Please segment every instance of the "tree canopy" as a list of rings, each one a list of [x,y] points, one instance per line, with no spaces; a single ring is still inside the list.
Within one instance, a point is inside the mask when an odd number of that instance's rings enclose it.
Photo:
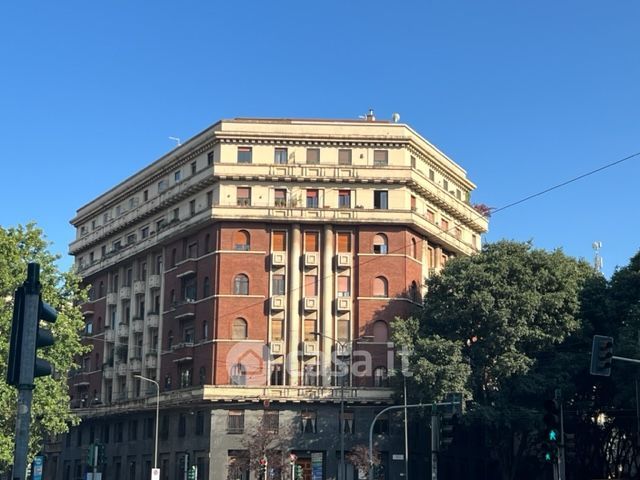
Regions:
[[[51,328],[56,343],[45,350],[44,354],[38,354],[51,363],[55,372],[54,376],[37,378],[33,397],[29,452],[31,457],[39,451],[46,436],[66,432],[69,424],[75,424],[79,420],[70,412],[67,378],[70,369],[76,367],[74,357],[86,351],[86,347],[81,345],[79,333],[84,325],[78,303],[86,299],[86,293],[80,288],[79,277],[71,272],[61,272],[55,264],[59,257],[51,253],[42,231],[33,224],[8,228],[0,227],[0,373],[0,468],[3,472],[13,461],[13,456],[17,389],[6,384],[6,375],[13,307],[13,295],[15,290],[26,278],[27,263],[32,262],[40,263],[40,279],[43,299],[57,310],[59,316]]]

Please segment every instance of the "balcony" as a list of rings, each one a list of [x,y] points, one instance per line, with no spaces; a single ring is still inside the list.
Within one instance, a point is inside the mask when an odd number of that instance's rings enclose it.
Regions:
[[[286,264],[286,256],[287,256],[286,252],[273,252],[271,255],[271,265],[274,266],[285,266]]]
[[[130,360],[129,365],[129,370],[132,372],[141,372],[142,368],[142,362],[140,358],[134,358]]]
[[[303,355],[308,356],[317,356],[319,353],[318,342],[316,341],[307,341],[303,342]]]
[[[158,361],[156,353],[147,353],[146,356],[146,367],[149,368],[153,369],[157,368],[158,362]]]
[[[132,322],[132,327],[133,333],[143,333],[144,327],[144,320],[141,318],[134,318]]]
[[[112,328],[108,327],[105,327],[105,341],[109,343],[114,343],[115,341],[115,332]]]
[[[128,338],[129,334],[129,325],[125,323],[120,323],[118,326],[118,330],[117,330],[119,339],[120,338]]]
[[[118,376],[126,376],[128,369],[128,367],[126,363],[119,363],[116,370]]]
[[[307,311],[317,311],[318,309],[318,297],[316,296],[309,296],[303,298],[303,302],[304,310]]]
[[[278,341],[271,341],[269,345],[271,355],[283,355],[285,352],[285,348],[284,341],[280,340],[276,340]]]
[[[118,297],[116,292],[111,292],[106,294],[106,301],[107,305],[116,305],[117,303]]]
[[[119,291],[119,295],[120,299],[126,300],[131,298],[131,287],[127,286],[122,286]]]
[[[114,368],[111,366],[105,366],[103,369],[103,375],[105,379],[109,380],[113,379],[114,373]]]
[[[339,312],[347,312],[351,310],[351,297],[343,296],[342,297],[338,297],[336,300],[336,310]]]
[[[88,373],[84,372],[80,372],[82,373],[77,373],[73,378],[73,382],[72,382],[74,387],[85,387],[90,385]]]
[[[352,255],[349,253],[339,253],[336,257],[336,263],[338,268],[346,268],[351,267],[352,261]]]
[[[158,273],[153,275],[149,275],[148,280],[148,284],[149,288],[154,289],[159,289],[161,285],[161,277]]]
[[[186,319],[195,316],[196,306],[194,300],[188,299],[180,302],[176,304],[175,309],[175,319]]]
[[[139,294],[144,294],[146,286],[145,281],[141,280],[138,280],[134,282],[133,286],[134,294],[138,295]]]
[[[319,257],[319,253],[317,252],[308,252],[304,254],[304,263],[305,267],[314,267],[318,266]]]
[[[206,385],[202,396],[206,400],[236,400],[240,398],[261,400],[265,399],[276,400],[283,402],[307,402],[330,401],[339,402],[343,392],[345,397],[351,403],[372,403],[376,405],[393,402],[393,390],[389,388],[345,387],[342,393],[340,387],[268,386],[251,386],[247,385],[239,387]],[[179,395],[178,390],[174,394]]]
[[[146,322],[148,327],[150,328],[157,329],[159,326],[159,314],[154,312],[149,312],[147,313]]]
[[[284,309],[286,305],[286,300],[284,295],[275,295],[270,298],[270,302],[271,310],[273,311],[277,311],[284,310]]]

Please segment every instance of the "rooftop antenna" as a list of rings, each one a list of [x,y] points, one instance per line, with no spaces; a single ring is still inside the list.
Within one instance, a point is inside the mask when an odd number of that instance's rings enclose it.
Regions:
[[[603,267],[603,260],[600,254],[600,250],[602,247],[602,242],[598,241],[594,241],[596,242],[593,242],[592,247],[594,250],[594,268],[596,272],[601,272]]]
[[[170,136],[168,138],[176,142],[176,146],[181,146],[182,144],[180,138],[172,136]]]

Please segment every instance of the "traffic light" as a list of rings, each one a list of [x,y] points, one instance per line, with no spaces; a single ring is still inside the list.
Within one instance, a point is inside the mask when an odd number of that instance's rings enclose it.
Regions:
[[[449,412],[442,415],[440,422],[440,428],[439,443],[440,449],[445,449],[449,447],[453,441],[454,433],[456,427],[459,421],[459,416],[457,413]]]
[[[594,335],[593,339],[590,372],[593,375],[606,376],[610,376],[611,372],[611,366],[613,358],[613,338],[608,336]]]
[[[260,463],[259,468],[259,477],[266,480],[267,476],[268,462],[266,455],[263,455],[259,462]]]
[[[193,466],[189,467],[187,475],[187,480],[196,480],[197,476],[197,466],[195,465],[191,465]]]
[[[543,419],[544,425],[545,427],[543,433],[543,458],[545,462],[556,462],[558,451],[558,447],[560,443],[560,412],[558,404],[556,400],[550,399],[544,402],[545,413]]]
[[[295,480],[303,480],[303,469],[301,465],[296,465],[295,468]]]
[[[51,331],[40,326],[40,319],[53,324],[57,318],[57,313],[55,309],[41,300],[41,285],[39,281],[39,265],[35,263],[29,263],[27,273],[27,280],[15,291],[7,377],[7,383],[14,386],[25,385],[33,385],[34,377],[51,375],[52,368],[49,362],[36,357],[37,349],[43,347],[53,345],[54,341]]]

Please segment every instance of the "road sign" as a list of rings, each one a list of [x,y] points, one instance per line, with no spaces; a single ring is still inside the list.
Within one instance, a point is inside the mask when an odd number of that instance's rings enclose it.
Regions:
[[[36,456],[33,461],[33,465],[32,470],[33,474],[32,479],[35,480],[42,480],[42,478],[44,458],[43,456]]]
[[[156,468],[153,468],[151,472],[151,480],[160,480],[160,469]]]

